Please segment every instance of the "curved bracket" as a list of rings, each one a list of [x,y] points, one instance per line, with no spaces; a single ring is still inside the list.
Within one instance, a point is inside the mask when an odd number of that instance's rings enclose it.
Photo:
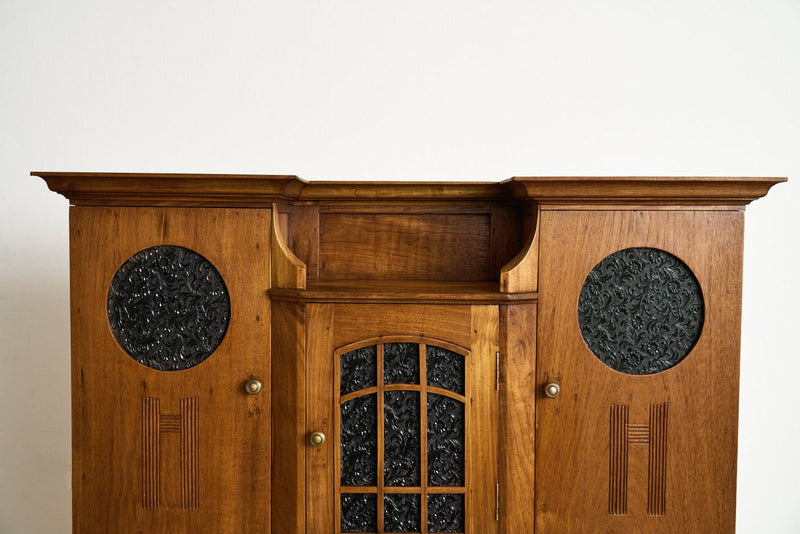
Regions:
[[[271,256],[272,263],[271,270],[271,287],[277,288],[300,289],[306,289],[306,266],[290,249],[284,239],[280,226],[277,205],[272,203],[272,224],[271,233],[272,237]]]
[[[504,293],[513,293],[534,292],[538,290],[539,233],[540,212],[537,212],[535,226],[525,247],[501,269],[500,278],[500,291]]]

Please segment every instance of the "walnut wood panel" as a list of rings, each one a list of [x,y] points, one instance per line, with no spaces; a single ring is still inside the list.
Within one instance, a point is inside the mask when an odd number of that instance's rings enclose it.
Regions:
[[[292,212],[292,219],[290,231],[292,236],[291,243],[292,249],[299,259],[306,265],[308,281],[316,281],[319,277],[319,206],[296,205]]]
[[[499,473],[501,488],[499,504],[500,532],[515,532],[532,533],[534,528],[534,472],[536,322],[536,304],[531,304],[501,306],[499,319],[500,331],[499,416]]]
[[[539,357],[537,367],[536,527],[539,532],[734,532],[743,213],[737,212],[647,212],[560,212],[542,213],[539,338]],[[705,321],[700,339],[686,359],[668,370],[649,375],[629,375],[612,370],[591,353],[582,339],[577,320],[578,296],[587,274],[608,254],[630,247],[654,247],[679,257],[692,271],[700,284],[705,302]],[[553,400],[542,395],[545,383],[560,382],[561,394]]]
[[[506,185],[501,183],[477,182],[430,182],[420,181],[414,182],[386,181],[374,182],[358,181],[314,181],[300,191],[297,198],[302,201],[311,201],[323,203],[334,203],[358,201],[359,204],[378,202],[382,201],[396,203],[400,201],[406,202],[425,201],[450,202],[468,200],[485,202],[507,197],[509,193]]]
[[[269,245],[269,210],[74,207],[70,210],[71,252],[73,455],[73,524],[75,532],[108,532],[189,533],[205,531],[214,524],[219,532],[270,532],[269,471],[270,398],[268,387],[258,396],[247,395],[242,386],[251,377],[269,385],[269,303],[265,291],[270,269],[265,258]],[[157,371],[141,365],[120,348],[109,329],[106,310],[109,285],[118,267],[135,252],[155,245],[177,245],[194,250],[210,261],[222,276],[229,292],[232,316],[224,340],[212,355],[196,367],[180,372]]]
[[[334,472],[336,455],[334,433],[336,431],[334,410],[339,409],[334,400],[334,389],[338,386],[333,379],[336,375],[335,367],[338,363],[334,357],[334,306],[329,304],[309,304],[307,308],[308,322],[308,340],[307,351],[308,373],[306,396],[307,418],[304,449],[306,454],[307,475],[306,512],[308,520],[306,533],[311,534],[328,534],[332,532],[335,524],[335,490],[338,473]],[[314,432],[324,432],[327,441],[319,447],[311,447],[308,443],[309,435]]]
[[[305,329],[306,321],[304,305],[286,302],[272,302],[272,390],[273,400],[272,457],[272,519],[273,531],[289,534],[297,534],[305,532],[305,419],[305,389],[306,373],[305,362],[306,340]]]
[[[426,305],[407,305],[403,306],[391,304],[338,304],[335,306],[336,328],[334,334],[334,344],[339,347],[356,340],[382,336],[403,334],[423,336],[427,332],[437,332],[437,339],[442,339],[463,347],[470,346],[471,336],[464,326],[471,323],[470,306]]]
[[[481,280],[489,280],[491,271],[490,241],[491,237],[491,218],[489,214],[442,215],[438,214],[425,215],[335,214],[320,214],[320,280],[343,279]]]
[[[500,205],[491,207],[490,276],[493,280],[499,279],[501,270],[523,247],[523,210],[522,206],[506,205]]]

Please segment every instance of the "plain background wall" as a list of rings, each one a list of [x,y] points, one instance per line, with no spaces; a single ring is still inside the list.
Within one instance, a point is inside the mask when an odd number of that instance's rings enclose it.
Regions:
[[[32,170],[293,173],[309,179],[374,179],[499,180],[515,175],[724,175],[789,176],[791,180],[748,208],[746,228],[738,508],[738,530],[742,533],[800,533],[800,359],[798,337],[800,214],[800,0],[540,1],[309,1],[277,2],[0,0],[0,533],[58,533],[70,530],[70,449],[67,201],[27,174]]]

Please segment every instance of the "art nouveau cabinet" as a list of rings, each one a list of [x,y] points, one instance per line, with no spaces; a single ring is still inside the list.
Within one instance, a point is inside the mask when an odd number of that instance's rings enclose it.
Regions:
[[[744,206],[783,178],[517,178],[501,183],[306,182],[290,176],[34,173],[70,200],[72,341],[73,515],[75,532],[340,534],[348,532],[461,533],[734,532],[737,417]]]

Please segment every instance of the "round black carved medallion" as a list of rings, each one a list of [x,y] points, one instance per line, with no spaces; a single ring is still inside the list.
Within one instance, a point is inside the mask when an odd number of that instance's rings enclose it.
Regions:
[[[220,274],[209,261],[194,251],[178,246],[156,246],[136,252],[117,271],[110,285],[107,302],[107,313],[111,330],[122,348],[139,363],[156,370],[169,371],[185,370],[197,365],[210,356],[222,341],[228,328],[231,312],[228,291]]]
[[[580,331],[588,347],[603,363],[620,372],[637,375],[654,374],[673,367],[686,357],[699,339],[704,320],[704,301],[699,283],[689,268],[678,258],[664,251],[651,248],[628,248],[609,255],[594,267],[585,280],[579,296],[578,316]]]

